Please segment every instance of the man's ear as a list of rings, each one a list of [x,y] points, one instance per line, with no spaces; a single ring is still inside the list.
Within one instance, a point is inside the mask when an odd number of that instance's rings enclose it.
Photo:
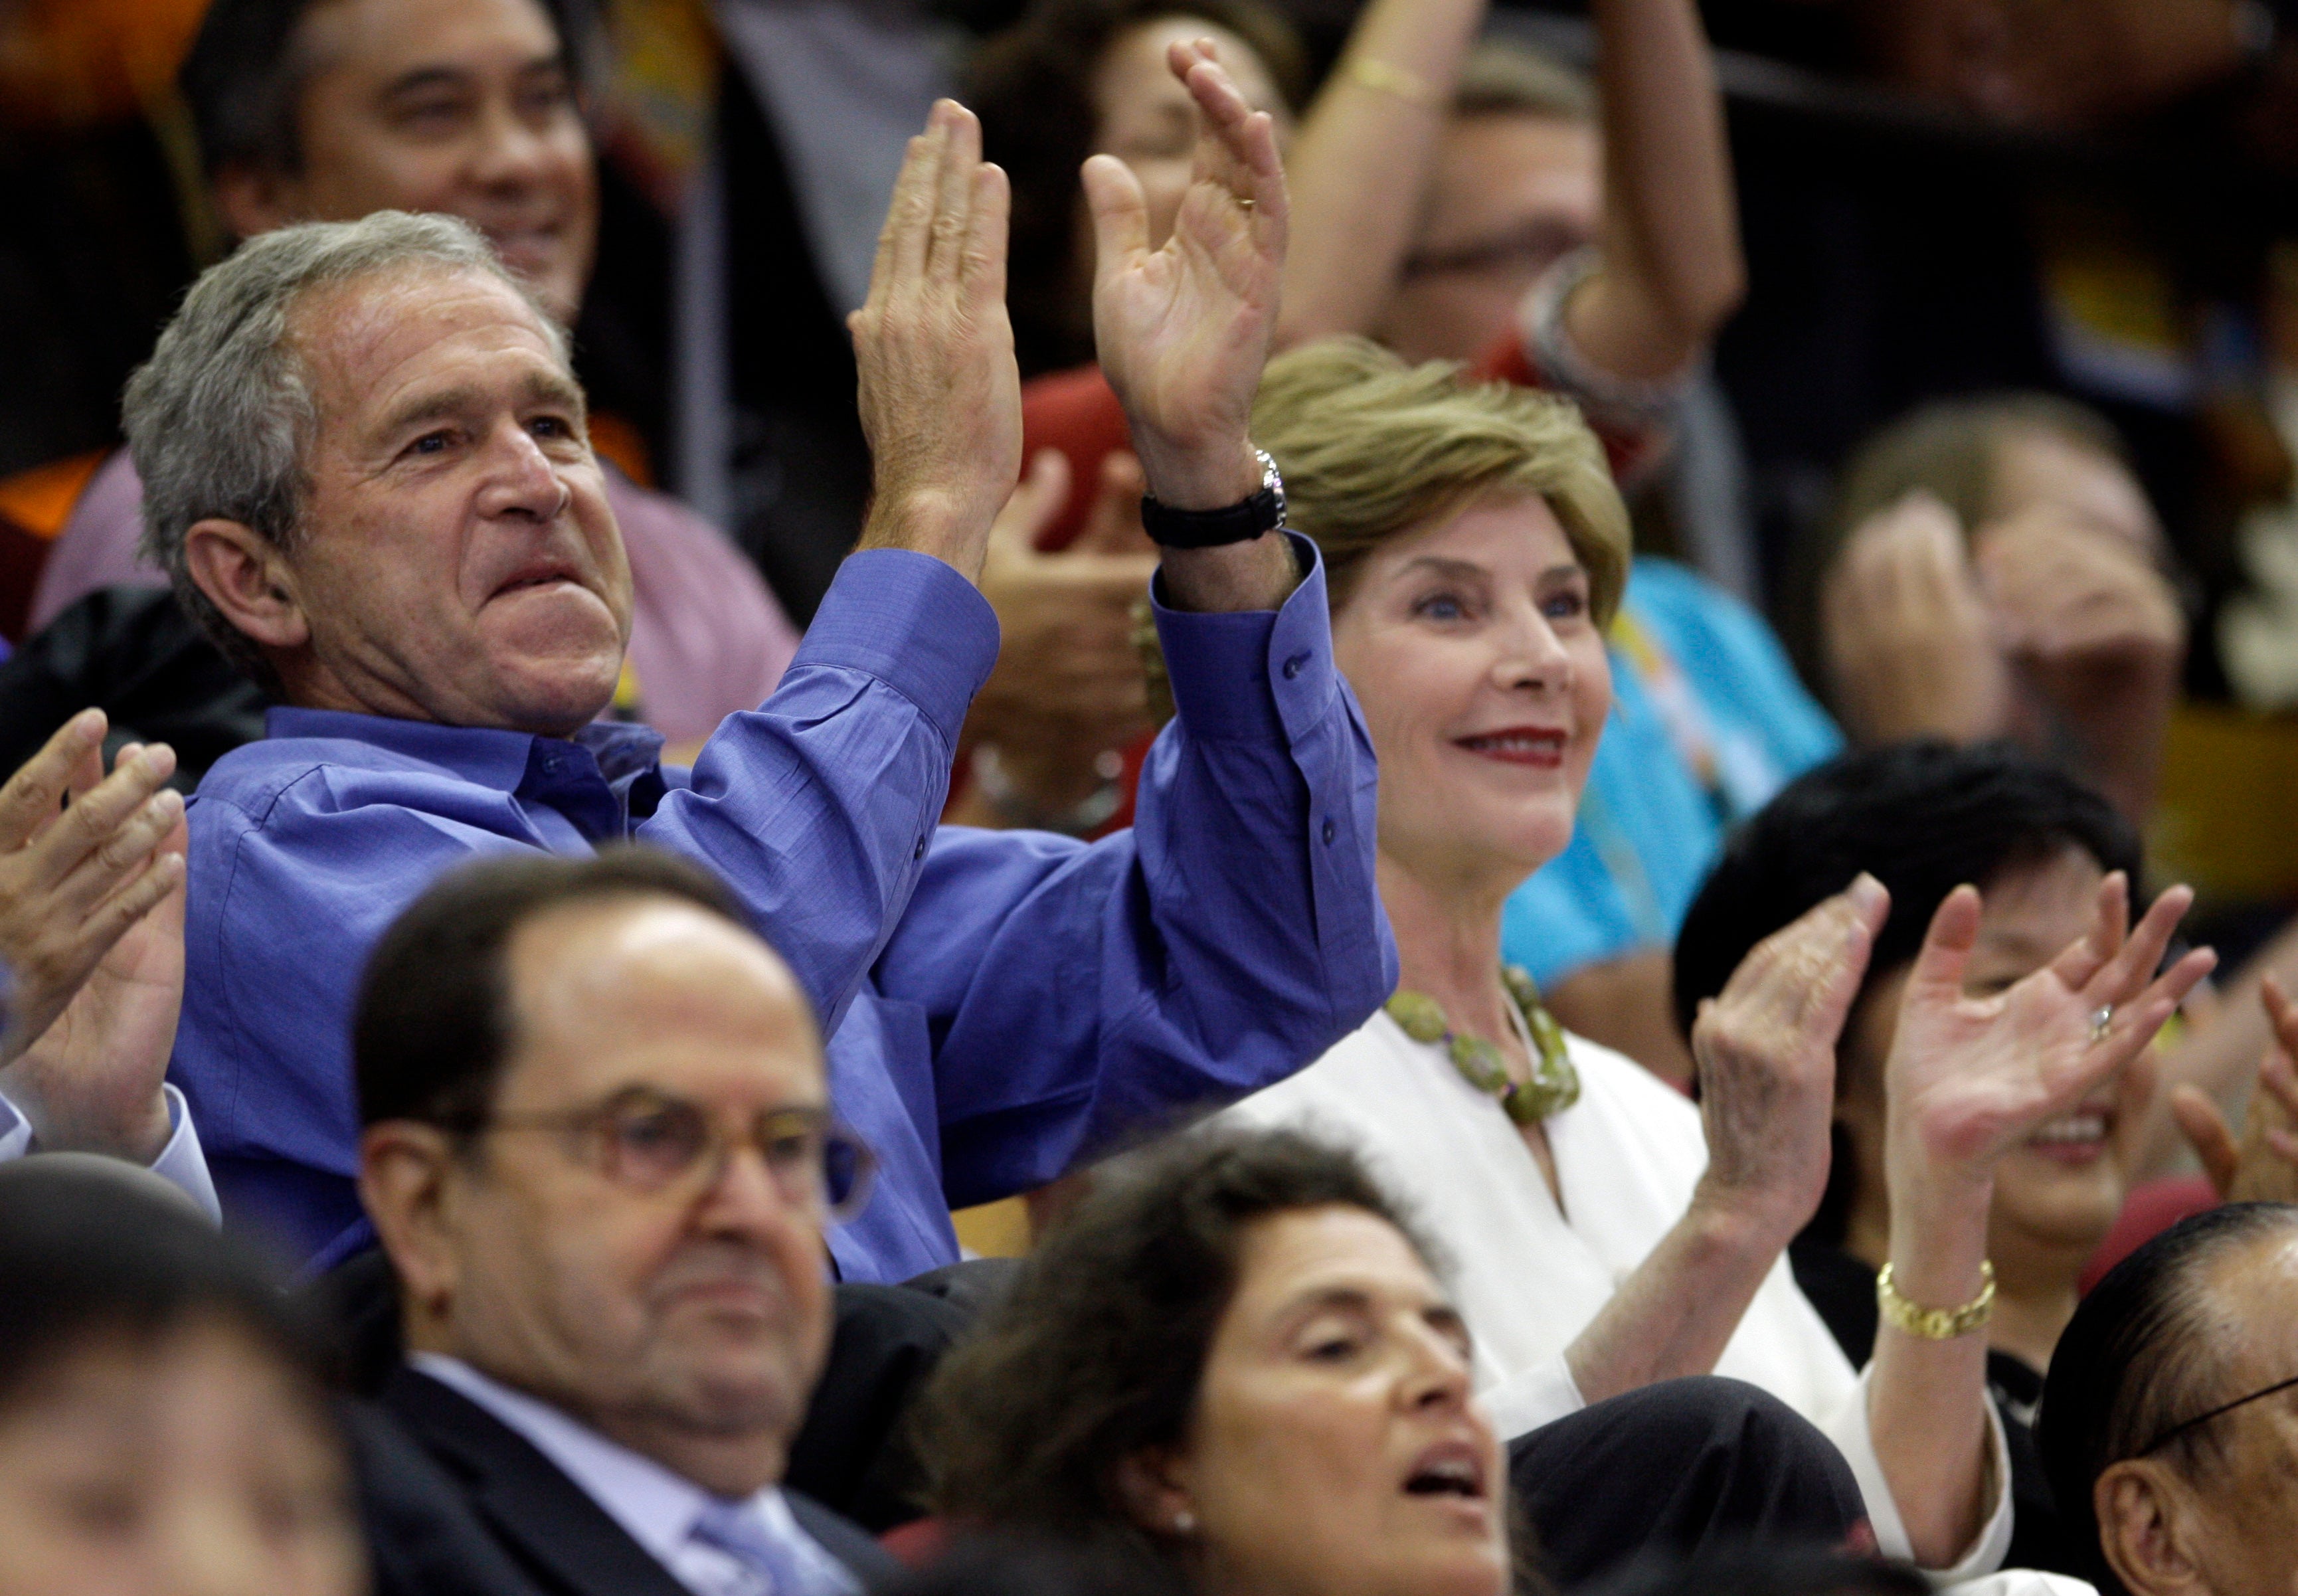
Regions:
[[[218,517],[196,521],[185,534],[185,558],[192,580],[230,624],[266,649],[292,650],[308,644],[310,633],[291,568],[277,546],[244,524]]]
[[[2111,1466],[2094,1484],[2094,1499],[2103,1555],[2132,1596],[2162,1596],[2203,1589],[2202,1572],[2192,1557],[2188,1542],[2200,1526],[2195,1522],[2195,1505],[2180,1483],[2160,1463],[2145,1459],[2125,1460]]]
[[[412,1121],[383,1121],[368,1128],[361,1137],[359,1194],[400,1281],[409,1321],[436,1318],[444,1313],[458,1282],[452,1221],[457,1153],[444,1130]]]
[[[260,167],[234,162],[219,170],[211,182],[211,192],[218,216],[233,237],[243,240],[308,218],[298,185],[293,179]]]
[[[1196,1507],[1184,1463],[1170,1448],[1150,1448],[1128,1455],[1117,1464],[1116,1484],[1128,1515],[1137,1525],[1158,1535],[1189,1537],[1197,1528]]]

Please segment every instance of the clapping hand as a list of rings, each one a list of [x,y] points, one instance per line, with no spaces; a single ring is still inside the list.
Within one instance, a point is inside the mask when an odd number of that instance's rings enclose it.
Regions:
[[[1983,906],[1977,889],[1960,886],[1941,903],[1908,979],[1887,1071],[1888,1139],[1895,1206],[1902,1190],[1984,1187],[2001,1157],[2046,1121],[2071,1111],[2085,1096],[2138,1057],[2189,990],[2215,965],[2214,952],[2192,950],[2160,976],[2153,975],[2193,894],[2177,886],[2160,896],[2135,930],[2129,932],[2128,880],[2117,872],[2102,882],[2093,929],[2047,965],[1999,994],[1976,997],[1964,992],[1964,974]]]
[[[1021,469],[1021,434],[1019,376],[1005,299],[1009,187],[1003,170],[980,160],[980,125],[970,111],[946,100],[935,105],[926,132],[911,140],[881,235],[868,299],[848,319],[859,370],[859,410],[873,458],[873,500],[859,546],[910,549],[940,557],[971,580],[979,575],[990,526],[1014,488]]]
[[[1193,176],[1167,243],[1153,251],[1145,193],[1131,170],[1112,156],[1096,155],[1083,169],[1098,243],[1093,311],[1100,364],[1125,407],[1151,494],[1182,509],[1212,509],[1239,502],[1260,488],[1261,472],[1248,443],[1249,418],[1276,323],[1288,221],[1287,193],[1271,117],[1252,110],[1204,40],[1173,45],[1168,62],[1198,104],[1202,126]]]
[[[2178,1087],[2170,1102],[2170,1112],[2193,1145],[2221,1200],[2298,1202],[2298,1006],[2275,976],[2268,975],[2261,983],[2261,999],[2275,1038],[2261,1061],[2239,1141],[2210,1096],[2193,1085]]]
[[[1889,907],[1889,895],[1873,877],[1863,873],[1847,890],[1822,903],[1756,947],[1735,970],[1720,996],[1703,1001],[1691,1033],[1710,1159],[1694,1201],[1748,1220],[1768,1251],[1783,1245],[1810,1219],[1824,1192],[1830,1161],[1837,1042]]]
[[[90,710],[70,721],[0,790],[0,952],[17,979],[10,1035],[0,1042],[0,1088],[30,1121],[39,1145],[51,1149],[80,1148],[148,1162],[166,1145],[169,1121],[161,1087],[172,1044],[182,991],[185,826],[182,798],[163,786],[176,765],[165,745],[122,748],[108,777],[101,769],[104,716]]]

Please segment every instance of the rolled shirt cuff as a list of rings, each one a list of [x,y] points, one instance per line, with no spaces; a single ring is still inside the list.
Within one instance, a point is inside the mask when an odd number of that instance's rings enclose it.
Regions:
[[[171,1137],[149,1169],[187,1194],[211,1220],[220,1225],[220,1206],[188,1104],[179,1089],[171,1083],[164,1083],[161,1089],[170,1114]],[[20,1110],[4,1096],[0,1096],[0,1162],[23,1157],[32,1151],[32,1129]]]
[[[1910,1540],[1874,1446],[1869,1418],[1871,1366],[1863,1371],[1845,1403],[1822,1428],[1843,1452],[1861,1489],[1880,1550],[1888,1557],[1914,1561]],[[2008,1551],[2013,1532],[2013,1509],[2009,1484],[2011,1467],[2005,1434],[1993,1402],[1982,1399],[1988,1424],[1989,1456],[1988,1489],[1991,1493],[1987,1520],[1965,1552],[1950,1567],[1922,1570],[1935,1589],[1947,1590],[1963,1586],[1998,1569]]]
[[[1497,1434],[1506,1443],[1581,1410],[1587,1404],[1572,1375],[1566,1356],[1561,1352],[1503,1383],[1478,1393]]]
[[[1164,601],[1161,577],[1152,584],[1153,608],[1178,716],[1192,737],[1211,740],[1256,741],[1289,738],[1321,721],[1335,685],[1325,573],[1316,544],[1301,533],[1287,532],[1302,578],[1279,608],[1272,610],[1200,612],[1173,608]]]

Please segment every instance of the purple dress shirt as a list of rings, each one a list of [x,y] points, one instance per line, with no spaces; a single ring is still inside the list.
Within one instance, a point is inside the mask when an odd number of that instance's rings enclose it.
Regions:
[[[824,1021],[832,1104],[879,1153],[880,1178],[866,1209],[829,1239],[843,1278],[896,1281],[958,1257],[948,1211],[1036,1187],[1128,1133],[1241,1096],[1294,1072],[1361,1022],[1393,988],[1396,954],[1374,887],[1376,762],[1352,697],[1332,665],[1325,582],[1312,544],[1294,541],[1309,575],[1277,612],[1157,615],[1178,713],[1147,757],[1133,829],[1098,841],[938,826],[956,736],[998,646],[994,614],[977,590],[941,560],[901,550],[866,550],[846,560],[775,695],[721,727],[690,773],[657,764],[660,739],[642,727],[599,723],[573,740],[331,712],[274,709],[267,737],[219,760],[191,802],[186,996],[170,1072],[196,1112],[227,1221],[267,1224],[306,1256],[339,1247],[360,1222],[347,1019],[365,955],[385,926],[442,871],[474,856],[533,849],[575,855],[629,837],[714,867],[795,972]]]

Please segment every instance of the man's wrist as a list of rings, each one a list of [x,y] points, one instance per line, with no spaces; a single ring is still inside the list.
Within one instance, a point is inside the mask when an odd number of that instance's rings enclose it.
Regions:
[[[989,521],[959,495],[936,491],[912,491],[872,497],[856,549],[895,549],[929,554],[955,566],[971,580],[978,580]]]
[[[1209,446],[1179,445],[1136,433],[1136,442],[1149,495],[1166,508],[1185,511],[1215,510],[1239,504],[1261,490],[1264,474],[1261,462],[1251,442],[1243,435]]]

